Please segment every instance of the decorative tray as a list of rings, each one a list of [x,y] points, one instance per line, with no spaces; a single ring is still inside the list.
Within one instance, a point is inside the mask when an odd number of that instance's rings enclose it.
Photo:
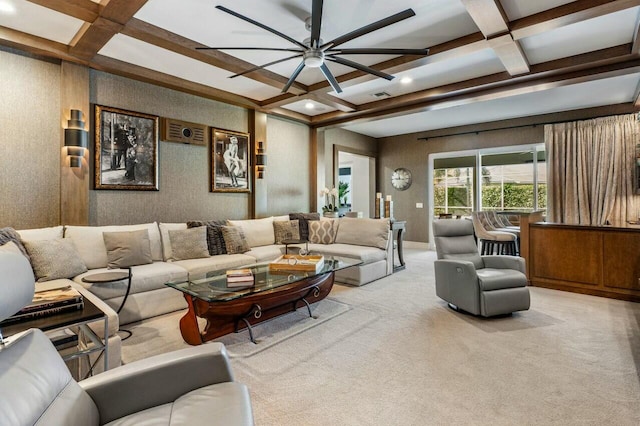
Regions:
[[[318,273],[324,264],[324,256],[320,255],[306,255],[284,254],[274,261],[269,263],[269,269],[272,271],[291,271],[314,272]]]

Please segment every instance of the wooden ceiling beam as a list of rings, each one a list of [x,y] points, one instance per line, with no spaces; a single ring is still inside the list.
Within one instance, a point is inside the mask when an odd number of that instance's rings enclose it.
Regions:
[[[34,54],[44,56],[50,58],[54,58],[87,65],[88,61],[83,61],[69,54],[67,45],[25,33],[12,29],[6,27],[0,26],[0,44],[9,47],[14,48]]]
[[[558,28],[613,13],[640,5],[640,0],[579,0],[510,22],[511,32],[513,36],[514,40],[518,40]]]
[[[512,38],[511,34],[506,34],[487,39],[492,48],[510,75],[518,75],[530,72],[528,60],[519,43]]]
[[[313,93],[308,95],[309,99],[314,100],[325,105],[332,107],[344,112],[350,112],[358,110],[358,106],[354,104],[340,98],[327,94]]]
[[[370,113],[357,117],[352,117],[333,120],[327,120],[321,121],[318,116],[312,118],[312,128],[337,126],[346,122],[353,124],[373,121],[382,116],[387,118],[428,111],[455,107],[477,102],[493,100],[535,92],[541,90],[565,86],[619,76],[633,74],[640,72],[640,60],[636,59],[629,64],[615,64],[609,71],[595,70],[585,70],[570,74],[561,79],[547,77],[533,83],[529,82],[493,89],[482,90],[438,100],[429,101],[407,107],[400,107],[379,112]]]
[[[623,71],[628,73],[629,69],[636,67],[635,59],[629,54],[629,45],[622,45],[596,52],[578,55],[532,66],[531,73],[523,76],[512,77],[505,73],[500,73],[429,89],[389,99],[359,105],[359,110],[349,114],[334,112],[316,116],[311,119],[314,126],[320,127],[339,124],[363,117],[377,117],[392,111],[411,111],[425,105],[432,105],[436,103],[443,103],[451,99],[470,96],[480,91],[485,92],[498,93],[502,91],[507,93],[515,87],[521,88],[528,86],[537,87],[542,82],[553,85],[558,81],[566,80],[569,76],[586,75],[592,80],[605,77],[597,77],[598,72],[607,73]],[[610,56],[614,54],[620,54],[615,60]]]
[[[73,17],[90,23],[94,22],[100,14],[103,6],[90,0],[27,0],[30,2]]]
[[[235,74],[255,66],[254,65],[218,50],[196,50],[195,47],[207,47],[199,43],[140,20],[134,18],[129,21],[122,30],[122,34],[135,38],[142,41],[217,67]],[[246,77],[278,89],[282,89],[289,79],[265,69],[261,69],[245,75]],[[294,83],[290,90],[295,94],[307,93],[307,87],[300,83]]]
[[[508,19],[500,3],[495,0],[461,0],[464,6],[471,17],[485,37],[488,38],[498,35],[507,33],[509,30]]]

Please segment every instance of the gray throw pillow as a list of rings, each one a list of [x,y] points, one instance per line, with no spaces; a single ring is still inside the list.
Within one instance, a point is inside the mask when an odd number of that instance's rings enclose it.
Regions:
[[[4,228],[0,229],[0,245],[4,245],[10,241],[14,242],[19,249],[22,254],[29,258],[28,252],[24,246],[20,237],[18,233],[13,228],[9,227]]]
[[[184,230],[169,230],[168,233],[172,251],[172,261],[200,258],[210,257],[207,245],[207,236],[205,227],[198,227]]]
[[[275,244],[283,244],[282,241],[289,240],[300,240],[299,224],[299,220],[291,220],[289,221],[274,221],[273,223],[275,239]]]
[[[301,240],[309,240],[309,221],[316,220],[320,220],[320,215],[317,212],[313,213],[290,213],[289,216],[290,220],[299,220],[299,232]]]
[[[192,228],[202,226],[206,226],[207,232],[207,242],[209,253],[211,256],[223,254],[227,253],[223,235],[222,234],[221,226],[225,226],[227,221],[217,220],[213,220],[209,221],[187,221],[187,228]]]
[[[227,252],[229,254],[239,254],[244,253],[250,250],[249,246],[242,228],[238,226],[223,226],[221,228],[223,235]]]
[[[124,268],[137,265],[150,264],[153,262],[149,235],[148,229],[141,229],[143,230],[119,232],[103,232],[103,237],[107,253],[108,264],[107,268],[111,269]]]
[[[87,271],[87,268],[77,252],[72,242],[67,239],[54,239],[52,240],[41,240],[25,241],[24,244],[27,250],[31,260],[31,264],[38,282],[48,281],[56,279],[67,278],[72,278]]]

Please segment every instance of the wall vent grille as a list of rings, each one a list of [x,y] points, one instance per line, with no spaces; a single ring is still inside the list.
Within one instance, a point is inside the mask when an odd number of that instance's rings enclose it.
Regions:
[[[209,141],[209,137],[208,126],[169,118],[163,118],[162,131],[162,140],[170,142],[207,146]]]

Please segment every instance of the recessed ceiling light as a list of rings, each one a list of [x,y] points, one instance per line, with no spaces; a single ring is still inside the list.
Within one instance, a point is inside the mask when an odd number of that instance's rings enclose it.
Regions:
[[[310,109],[314,109],[315,106],[314,105],[312,102],[308,102],[305,104],[305,108]]]
[[[11,3],[7,1],[0,1],[0,13],[11,14],[15,14],[16,10],[15,6]]]
[[[400,82],[403,84],[408,84],[412,82],[414,80],[410,77],[406,76],[402,78],[401,78]]]

